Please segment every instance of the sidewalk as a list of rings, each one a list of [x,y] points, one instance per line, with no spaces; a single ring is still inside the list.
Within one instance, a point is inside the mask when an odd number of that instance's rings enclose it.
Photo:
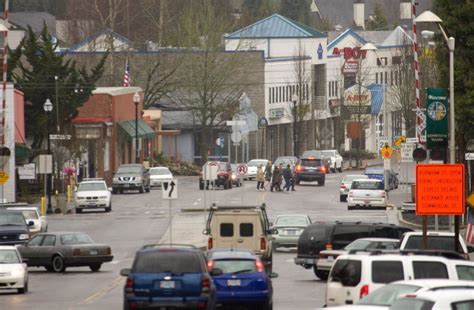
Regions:
[[[64,194],[59,194],[57,200],[55,195],[51,195],[51,203],[53,210],[53,214],[69,214],[73,212],[74,212],[74,201],[72,197],[71,200],[68,204],[67,202],[66,195]],[[36,202],[38,203],[29,204],[28,206],[38,208],[41,212],[40,207],[40,202]]]

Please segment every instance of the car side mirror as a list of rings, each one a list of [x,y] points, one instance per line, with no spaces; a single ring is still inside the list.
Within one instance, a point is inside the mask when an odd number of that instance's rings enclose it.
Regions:
[[[277,273],[273,272],[268,276],[271,278],[276,278],[280,275]]]
[[[23,263],[27,264],[29,261],[29,259],[27,258],[22,258],[22,263]]]
[[[274,228],[268,230],[269,234],[276,235],[278,234],[278,230]]]
[[[34,226],[34,222],[33,221],[29,221],[28,224],[28,226]]]
[[[219,276],[223,274],[223,270],[219,268],[213,268],[210,273],[211,276]]]
[[[202,234],[205,235],[209,235],[210,233],[211,232],[207,229],[203,229]]]
[[[108,191],[111,192],[112,192],[113,188],[112,190],[112,187],[108,187]]]
[[[120,270],[120,275],[123,276],[128,276],[130,274],[131,270],[130,268],[127,268]]]
[[[473,253],[474,251],[474,246],[472,246],[468,245],[467,248],[467,252],[469,253]]]

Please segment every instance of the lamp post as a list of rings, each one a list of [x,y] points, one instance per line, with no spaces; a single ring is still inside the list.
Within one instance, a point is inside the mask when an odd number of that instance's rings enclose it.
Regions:
[[[46,111],[47,119],[47,154],[51,156],[50,141],[50,115],[53,109],[53,106],[50,100],[51,99],[46,99],[46,100],[43,106],[45,113]],[[50,172],[47,176],[46,192],[47,196],[47,213],[49,214],[53,213],[51,201],[51,174]]]
[[[138,131],[138,107],[140,100],[140,96],[137,91],[133,96],[133,100],[135,107],[135,152],[136,150],[135,157],[135,162],[137,163],[141,162],[139,160],[139,150]]]
[[[299,151],[298,140],[298,132],[296,131],[297,123],[297,112],[298,114],[297,107],[297,103],[299,99],[298,95],[294,94],[293,94],[292,98],[293,106],[293,150],[293,156],[299,156],[298,151]]]
[[[454,61],[455,39],[454,37],[448,37],[445,30],[441,25],[442,21],[437,15],[430,11],[425,11],[413,20],[417,23],[433,23],[437,25],[440,30],[449,50],[449,120],[449,160],[450,164],[455,164],[455,115],[454,92]],[[459,244],[458,240],[459,238],[459,216],[454,216],[454,225],[455,241],[454,250],[458,252]]]

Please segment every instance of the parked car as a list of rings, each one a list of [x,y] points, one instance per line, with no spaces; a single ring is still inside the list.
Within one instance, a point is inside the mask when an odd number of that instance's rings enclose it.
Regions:
[[[324,166],[323,161],[321,157],[313,156],[302,156],[298,161],[295,168],[295,179],[296,184],[300,184],[301,181],[310,181],[308,182],[317,181],[319,186],[324,186],[325,182],[325,176],[328,170]]]
[[[351,210],[355,208],[361,208],[365,207],[372,208],[386,208],[387,202],[387,192],[384,190],[382,181],[373,179],[357,179],[353,181],[347,197],[347,209]]]
[[[341,250],[324,250],[320,251],[319,255],[319,259],[317,262],[317,274],[322,275],[318,277],[322,280],[326,280],[333,265],[335,259],[340,255],[359,251],[384,250],[395,250],[399,248],[400,239],[378,238],[362,238],[355,240]]]
[[[331,270],[328,280],[326,291],[326,305],[330,306],[347,304],[351,304],[356,302],[363,297],[387,284],[395,281],[415,279],[447,279],[458,280],[464,271],[455,267],[456,260],[453,260],[442,257],[423,255],[396,255],[392,254],[372,255],[350,255],[342,255],[337,258]],[[474,262],[466,262],[465,260],[464,264],[470,264],[474,270]]]
[[[28,291],[28,271],[27,266],[24,262],[20,254],[15,246],[0,246],[0,289],[16,289],[18,293],[23,294]]]
[[[231,177],[232,181],[232,185],[238,187],[242,186],[242,182],[243,178],[238,174],[236,170],[237,166],[237,164],[231,164],[232,173]]]
[[[347,222],[321,223],[317,222],[306,227],[298,240],[297,252],[297,256],[294,260],[295,264],[299,265],[307,269],[313,268],[314,272],[317,277],[324,277],[324,274],[320,273],[317,268],[317,262],[319,258],[320,251],[333,249],[337,250],[343,248],[355,240],[361,238],[368,238],[370,237],[399,239],[404,232],[412,231],[411,229],[389,224],[377,223]]]
[[[385,188],[384,177],[384,167],[382,166],[375,166],[371,167],[367,167],[365,170],[364,174],[368,176],[370,179],[374,179],[381,180],[384,187],[382,188]],[[388,189],[390,190],[398,188],[399,185],[398,174],[396,173],[392,170],[388,170]]]
[[[214,309],[216,300],[216,289],[207,268],[206,259],[201,250],[192,247],[156,245],[139,250],[136,254],[131,269],[121,269],[120,275],[127,277],[124,289],[123,309],[138,309],[151,308],[155,309],[170,308]]]
[[[37,207],[30,207],[24,206],[26,207],[9,207],[6,209],[10,210],[14,210],[21,211],[24,217],[27,224],[31,221],[35,224],[29,227],[30,234],[33,235],[40,232],[46,232],[48,229],[48,225],[46,217],[47,216],[41,215]]]
[[[119,166],[119,167],[113,178],[113,193],[123,193],[124,190],[137,190],[141,193],[148,192],[150,191],[150,177],[149,170],[145,168],[144,164],[123,164]]]
[[[277,157],[275,161],[274,160],[272,170],[275,166],[279,166],[281,163],[284,168],[286,168],[289,163],[291,169],[294,170],[298,159],[296,156],[279,156],[281,157]]]
[[[247,177],[248,180],[255,179],[256,177],[257,172],[257,168],[261,165],[262,165],[262,169],[266,169],[265,168],[268,163],[268,160],[266,159],[252,159],[254,160],[250,160],[247,164],[248,168]]]
[[[40,233],[34,236],[30,241],[23,245],[18,247],[22,257],[28,259],[27,264],[30,266],[45,267],[47,271],[63,272],[69,267],[87,266],[94,272],[99,271],[103,263],[112,261],[113,257],[110,246],[96,243],[87,234],[79,232],[50,232],[46,233]]]
[[[449,232],[427,231],[427,249],[437,250],[441,250],[454,251],[454,233]],[[415,250],[424,249],[423,244],[423,236],[421,231],[417,231],[415,232],[408,232],[403,235],[401,239],[400,246],[400,250]],[[459,251],[466,259],[470,259],[469,253],[474,253],[474,247],[470,246],[467,246],[464,240],[460,234],[459,239]]]
[[[223,248],[244,249],[250,250],[264,262],[267,274],[271,275],[272,271],[272,235],[277,231],[270,229],[270,225],[266,211],[266,206],[264,204],[257,206],[214,206],[210,208],[206,226],[202,234],[208,235],[207,250]]]
[[[474,289],[447,289],[440,291],[430,291],[412,294],[409,294],[404,297],[397,299],[389,309],[393,310],[421,309],[440,310],[453,309],[460,310],[464,309],[469,310],[474,309]]]
[[[342,157],[337,150],[322,150],[322,156],[328,158],[329,160],[330,171],[332,172],[336,172],[337,171],[342,172],[343,166],[343,159]]]
[[[272,224],[272,228],[277,230],[279,232],[277,234],[273,234],[272,246],[273,250],[274,250],[280,247],[296,247],[299,237],[305,228],[310,224],[311,224],[311,220],[308,215],[300,214],[284,214],[276,217],[276,218]]]
[[[354,304],[335,307],[335,309],[342,310],[356,309],[373,310],[388,310],[395,301],[407,294],[417,294],[428,291],[442,291],[442,290],[474,288],[474,282],[472,281],[449,280],[443,279],[423,279],[419,280],[408,280],[396,281],[386,285],[378,289],[364,297]]]
[[[150,177],[150,186],[153,187],[161,187],[162,183],[165,182],[170,182],[173,180],[173,176],[170,170],[166,167],[152,167],[149,169]]]
[[[341,181],[339,193],[340,197],[340,201],[342,202],[347,200],[347,196],[351,188],[352,182],[356,179],[366,179],[370,178],[366,175],[359,174],[357,175],[345,175]]]
[[[217,302],[218,306],[239,305],[252,309],[264,309],[268,310],[272,309],[273,303],[273,291],[271,279],[265,272],[264,264],[259,257],[255,255],[250,251],[238,249],[221,250],[212,250],[207,253],[208,267],[210,271],[217,290]]]
[[[29,227],[34,226],[34,222],[30,220],[27,224],[21,211],[17,210],[4,210],[0,209],[0,245],[10,245],[21,244],[27,242],[30,238],[30,234]]]
[[[226,162],[214,161],[217,165],[217,179],[211,180],[204,180],[203,170],[200,172],[199,183],[199,189],[204,191],[204,187],[209,190],[209,185],[213,185],[217,187],[221,186],[225,189],[232,189],[232,169],[230,163]],[[205,164],[208,165],[209,161]]]
[[[105,212],[110,212],[112,208],[111,192],[106,183],[104,179],[94,179],[92,180],[87,180],[80,182],[75,193],[74,201],[75,207],[75,213],[81,213],[85,209],[99,209],[104,208]]]
[[[329,173],[330,171],[330,159],[327,157],[323,156],[323,154],[321,150],[308,150],[304,151],[300,158],[306,158],[312,156],[312,157],[321,158],[322,160],[323,166],[325,167],[326,173]]]

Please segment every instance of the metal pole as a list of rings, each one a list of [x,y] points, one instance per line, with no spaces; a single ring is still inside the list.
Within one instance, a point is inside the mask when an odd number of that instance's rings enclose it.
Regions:
[[[58,76],[55,76],[55,89],[56,113],[56,119],[57,125],[56,123],[57,130],[58,135],[60,132],[59,115],[59,109],[58,92],[58,85],[57,87]]]
[[[47,182],[47,199],[48,197],[47,206],[47,213],[49,214],[53,213],[51,201],[51,195],[52,187],[51,189],[52,182],[51,177],[52,179],[52,173],[48,173]],[[50,117],[49,113],[51,112],[46,112],[47,114],[47,121],[48,125],[47,132],[48,137],[47,138],[47,154],[51,156],[50,139]]]
[[[136,155],[135,162],[138,163],[139,163],[139,149],[138,132],[138,102],[135,102],[135,143]]]
[[[172,201],[171,199],[167,201],[169,201],[169,219],[170,235],[170,239],[169,241],[171,246],[172,242]]]
[[[387,138],[388,138],[388,126],[386,97],[386,84],[383,84],[383,129],[384,137]],[[385,190],[389,190],[388,181],[388,170],[386,169],[384,169],[384,188]]]

